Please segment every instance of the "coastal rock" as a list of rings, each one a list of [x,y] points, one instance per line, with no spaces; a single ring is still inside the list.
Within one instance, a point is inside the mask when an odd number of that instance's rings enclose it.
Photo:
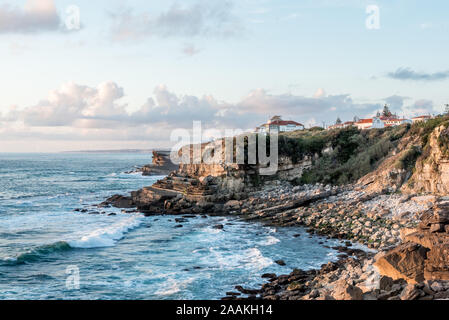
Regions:
[[[403,300],[414,300],[418,298],[420,296],[421,292],[421,291],[417,289],[416,285],[412,284],[408,284],[401,293],[400,295],[400,299]]]
[[[427,253],[427,259],[425,262],[425,268],[424,275],[426,280],[449,280],[449,243],[442,244],[436,245]]]
[[[239,210],[241,206],[240,207],[240,202],[236,200],[230,200],[224,204],[224,208],[226,211],[233,210]]]
[[[395,280],[398,279],[403,279],[410,283],[417,283],[424,280],[424,267],[426,256],[428,249],[421,246],[421,245],[414,243],[404,243],[389,251],[378,255],[374,264],[382,275],[388,276]]]
[[[286,264],[284,260],[276,260],[275,263],[281,266],[286,266]]]
[[[113,206],[117,208],[121,208],[126,209],[135,207],[135,205],[132,198],[130,197],[125,196],[121,195],[114,195],[99,205],[101,207],[109,206]]]
[[[143,176],[163,175],[167,175],[171,172],[178,169],[178,165],[173,163],[170,158],[170,151],[154,150],[153,149],[152,156],[153,159],[151,164],[146,165],[133,172],[141,172]]]
[[[348,284],[347,280],[345,279],[341,279],[334,284],[333,298],[337,300],[362,300],[363,298],[363,293],[361,289],[356,286],[355,286]]]

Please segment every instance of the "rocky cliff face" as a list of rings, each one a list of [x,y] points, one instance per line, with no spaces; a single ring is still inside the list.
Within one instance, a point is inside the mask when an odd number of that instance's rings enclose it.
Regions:
[[[438,126],[429,137],[429,141],[423,152],[423,156],[419,158],[416,163],[415,170],[409,182],[403,187],[403,191],[421,193],[428,193],[444,195],[449,193],[449,158],[442,149],[442,145],[438,141],[440,136],[446,132],[445,126]]]
[[[171,161],[170,156],[170,151],[159,151],[153,150],[152,154],[153,158],[152,163],[144,166],[136,171],[138,172],[142,172],[142,175],[146,176],[161,175],[165,175],[169,174],[172,170],[177,170],[178,166]]]
[[[365,186],[368,192],[382,193],[387,192],[395,192],[401,189],[404,184],[409,180],[412,175],[413,167],[413,163],[409,165],[403,163],[404,159],[406,159],[408,155],[416,150],[420,150],[421,146],[419,136],[404,136],[398,145],[389,155],[386,159],[381,162],[377,168],[360,179],[357,183],[360,185]]]
[[[131,193],[131,197],[119,197],[111,198],[110,204],[121,206],[124,202],[128,206],[131,202],[141,211],[147,214],[167,214],[212,213],[220,214],[228,212],[232,208],[231,201],[245,199],[248,193],[255,191],[267,182],[275,180],[290,181],[300,177],[303,171],[311,165],[311,159],[306,157],[295,164],[290,157],[284,156],[278,158],[278,169],[274,175],[264,175],[260,172],[268,166],[260,164],[238,164],[224,161],[226,150],[224,140],[218,140],[211,145],[215,147],[221,144],[221,148],[217,148],[215,152],[210,150],[211,144],[192,145],[182,148],[183,154],[190,154],[190,159],[179,157],[181,162],[178,167],[164,178],[158,181],[153,185]],[[211,155],[220,161],[211,161]],[[150,168],[153,170],[157,163]],[[197,154],[200,149],[199,157]]]

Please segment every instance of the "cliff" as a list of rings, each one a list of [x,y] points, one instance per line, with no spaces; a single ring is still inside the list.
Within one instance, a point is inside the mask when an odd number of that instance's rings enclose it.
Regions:
[[[191,213],[225,213],[229,211],[226,203],[231,201],[245,199],[249,193],[259,190],[265,183],[280,181],[300,185],[321,183],[329,185],[349,185],[355,183],[363,188],[367,194],[381,194],[391,192],[420,193],[424,192],[443,194],[449,190],[449,164],[444,137],[449,136],[447,127],[449,119],[442,117],[424,123],[379,129],[361,131],[353,127],[331,131],[309,130],[279,135],[279,155],[277,171],[272,175],[261,175],[261,170],[266,169],[266,165],[249,163],[247,152],[252,146],[246,139],[244,153],[245,162],[240,164],[223,161],[211,161],[211,159],[226,159],[226,146],[225,139],[218,139],[212,143],[186,146],[182,149],[190,158],[181,158],[181,163],[163,179],[157,181],[154,185],[132,193],[131,202],[144,212],[150,214],[166,213],[170,214]],[[166,166],[166,158],[155,154],[152,170],[158,166]],[[239,151],[234,148],[230,153],[236,159]]]
[[[171,161],[170,156],[170,152],[168,151],[153,150],[152,153],[153,158],[152,163],[144,166],[134,172],[141,172],[143,176],[164,175],[168,175],[171,171],[177,170],[178,166]]]
[[[448,143],[447,138],[449,130],[446,123],[435,128],[429,136],[428,142],[424,148],[423,154],[416,163],[414,172],[408,183],[403,187],[403,191],[407,192],[424,193],[429,193],[439,195],[447,195],[449,192],[449,154],[447,153]]]

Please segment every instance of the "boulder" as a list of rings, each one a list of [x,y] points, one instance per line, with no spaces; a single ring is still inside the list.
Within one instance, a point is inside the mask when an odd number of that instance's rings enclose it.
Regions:
[[[424,275],[426,280],[449,280],[449,243],[442,244],[436,245],[427,253],[427,259],[425,262],[425,268]]]
[[[128,208],[132,208],[136,207],[136,206],[132,198],[130,197],[125,196],[121,195],[113,195],[113,196],[109,198],[98,206],[102,207],[106,207],[110,205],[111,205],[117,208],[124,208],[124,209]]]
[[[374,264],[378,269],[381,274],[390,277],[395,280],[399,279],[403,279],[410,283],[416,283],[424,281],[424,267],[426,256],[428,249],[418,244],[409,242],[400,245],[389,251],[380,253],[376,256],[376,260]]]
[[[227,202],[226,202],[224,206],[225,208],[225,210],[236,210],[240,209],[240,202],[236,200],[231,200]]]
[[[363,300],[363,293],[361,289],[348,283],[345,279],[342,279],[335,282],[332,297],[337,300]]]
[[[435,233],[440,232],[444,232],[445,228],[445,226],[443,224],[439,223],[435,223],[433,224],[432,224],[430,228],[430,232]]]
[[[383,291],[390,291],[394,283],[393,279],[390,277],[386,276],[382,276],[379,281],[379,289]]]
[[[400,295],[400,299],[403,300],[414,300],[418,298],[420,296],[421,292],[414,284],[408,284],[401,293]]]
[[[422,230],[406,235],[403,239],[403,241],[407,242],[411,242],[419,244],[424,247],[431,249],[436,245],[438,245],[444,243],[449,243],[449,234],[445,233],[433,233],[429,231],[431,230]]]

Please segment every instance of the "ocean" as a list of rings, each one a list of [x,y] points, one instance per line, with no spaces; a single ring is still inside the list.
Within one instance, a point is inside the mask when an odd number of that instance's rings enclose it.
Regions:
[[[312,269],[337,258],[338,253],[329,247],[341,244],[339,240],[329,240],[316,236],[309,236],[302,227],[277,228],[246,222],[234,217],[199,217],[187,219],[182,228],[175,228],[178,224],[171,215],[145,217],[139,213],[127,213],[115,208],[98,208],[94,206],[114,194],[125,194],[151,184],[163,177],[144,177],[139,174],[125,174],[129,170],[151,162],[151,155],[134,153],[100,154],[0,154],[0,299],[182,299],[219,299],[238,285],[250,288],[257,288],[266,281],[260,277],[264,273],[288,274],[293,268]],[[282,267],[273,261],[283,259],[287,265]],[[224,224],[224,230],[213,229],[215,224]],[[78,209],[86,208],[88,212],[74,212]]]

